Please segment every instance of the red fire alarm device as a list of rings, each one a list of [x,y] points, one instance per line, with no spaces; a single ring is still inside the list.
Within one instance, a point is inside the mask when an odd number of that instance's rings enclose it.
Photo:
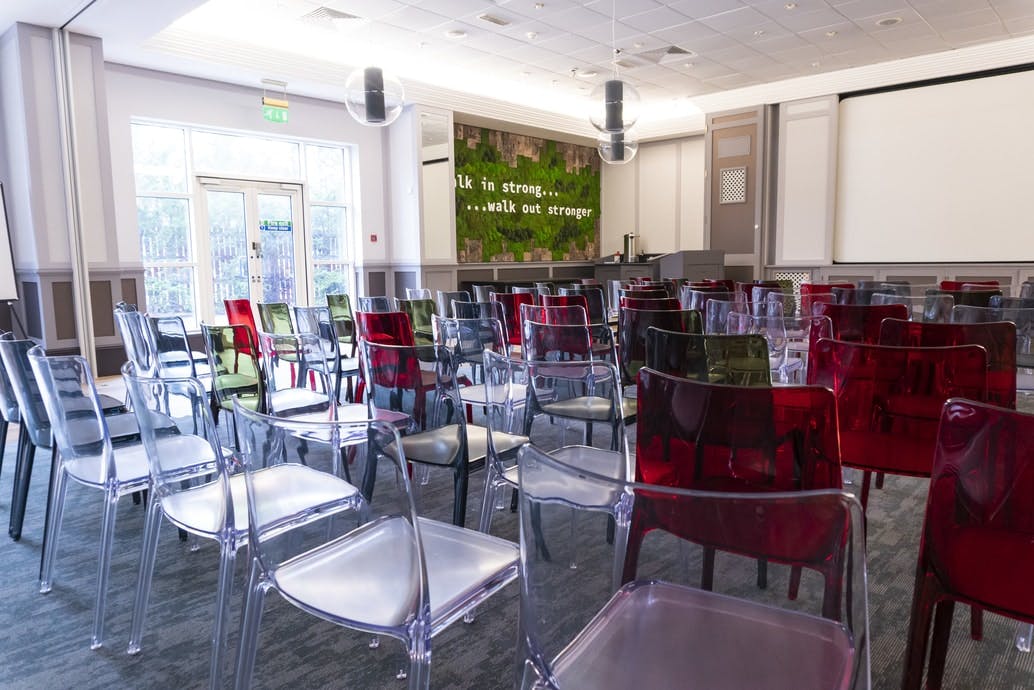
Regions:
[[[371,234],[370,237],[370,241],[371,243],[375,243],[379,240],[376,234]]]

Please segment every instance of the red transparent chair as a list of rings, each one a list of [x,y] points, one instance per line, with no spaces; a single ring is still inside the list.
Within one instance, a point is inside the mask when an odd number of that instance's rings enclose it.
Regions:
[[[943,290],[964,290],[968,286],[974,286],[975,289],[985,289],[989,287],[996,288],[1000,287],[1000,282],[997,280],[973,281],[941,280],[938,287]]]
[[[808,292],[804,292],[804,286],[802,283],[800,295],[800,314],[803,316],[809,316],[815,313],[814,305],[821,303],[837,303],[837,296],[831,291],[824,292],[815,290]]]
[[[403,312],[360,312],[355,313],[357,327],[360,338],[371,342],[398,345],[415,345],[413,331],[409,317]]]
[[[407,677],[410,690],[430,688],[432,638],[517,578],[518,549],[514,543],[417,516],[397,429],[381,422],[299,422],[238,410],[238,424],[242,431],[243,478],[248,508],[247,534],[252,560],[244,604],[235,679],[237,690],[251,687],[258,659],[258,674],[263,675],[265,655],[259,653],[260,627],[266,595],[271,589],[299,609],[331,623],[378,636],[385,635],[404,642],[408,664],[400,677]],[[353,438],[367,443],[367,456],[384,464],[399,477],[394,494],[369,506],[370,519],[352,529],[334,529],[343,503],[328,490],[311,502],[283,505],[284,486],[268,480],[280,473],[301,474],[326,482],[329,490],[338,479],[331,474],[298,461],[297,446],[311,436]],[[330,523],[327,518],[336,518],[327,528],[327,538],[313,546],[312,540],[292,538],[301,526]],[[345,674],[351,659],[328,657],[320,663],[340,663]],[[285,643],[274,634],[262,639],[263,647]]]
[[[883,319],[892,318],[907,320],[911,314],[908,306],[901,304],[872,305],[850,304],[835,304],[822,303],[814,305],[814,315],[829,317],[832,329],[832,338],[841,341],[874,344],[879,343],[880,329]],[[814,336],[819,337],[813,330]],[[812,345],[816,342],[813,337]]]
[[[502,293],[494,292],[490,294],[490,300],[502,304],[504,330],[510,345],[520,348],[522,336],[521,311],[521,304],[534,304],[533,296],[526,293]]]
[[[581,307],[585,312],[588,317],[588,299],[582,294],[566,294],[556,295],[544,294],[541,298],[541,305],[544,307],[563,307],[572,306]]]
[[[687,333],[703,333],[703,326],[700,313],[692,310],[643,310],[631,308],[624,308],[619,312],[618,331],[618,343],[619,363],[625,385],[632,385],[636,380],[636,374],[646,361],[646,344],[647,330],[651,327]]]
[[[651,327],[647,329],[645,367],[670,375],[704,382],[743,386],[771,386],[769,349],[764,337],[756,334],[742,335],[705,335],[672,331]]]
[[[257,344],[257,335],[258,331],[250,299],[224,299],[224,306],[229,324],[245,326],[251,335],[249,340],[242,334],[242,340],[235,344],[235,349],[243,354],[259,356],[258,349],[248,350],[252,345]]]
[[[949,397],[963,397],[984,401],[987,394],[987,352],[979,345],[929,348],[895,347],[819,339],[809,351],[808,384],[830,387],[837,396],[842,465],[864,470],[861,494],[863,510],[867,505],[872,472],[922,477],[929,477],[941,407]]]
[[[666,290],[662,289],[641,289],[637,286],[636,288],[627,289],[623,287],[619,292],[619,307],[621,298],[650,299],[668,299],[669,297]]]
[[[541,323],[556,325],[575,325],[584,326],[588,325],[588,317],[584,308],[580,305],[562,306],[544,306],[524,304],[521,308],[521,321],[531,320]]]
[[[528,444],[520,453],[521,517],[521,642],[524,664],[521,688],[753,688],[869,688],[870,680],[864,539],[860,508],[853,496],[836,490],[744,494],[706,492],[613,479],[573,466]],[[729,594],[698,589],[678,579],[689,559],[671,544],[673,534],[730,553],[721,581],[739,584],[749,572],[746,557],[817,570],[825,579],[807,578],[808,596],[796,602],[778,601],[751,587],[729,587]],[[634,551],[592,540],[611,516],[617,498],[617,521],[635,523],[678,512],[683,518],[668,535]],[[616,589],[603,577],[615,561],[624,563],[625,585]],[[576,612],[573,621],[559,622],[560,608]],[[567,556],[578,551],[578,569],[571,570]],[[579,530],[570,529],[573,508],[578,517]]]
[[[682,309],[681,303],[676,298],[639,298],[623,296],[620,299],[620,308],[623,309],[627,308],[649,310],[677,310]]]
[[[1016,408],[1017,366],[1017,329],[1015,324],[1007,321],[976,323],[928,323],[886,318],[881,326],[880,345],[915,347],[941,347],[961,345],[981,345],[987,353],[987,403],[1010,408]]]
[[[531,296],[534,304],[540,304],[541,291],[537,287],[519,286],[515,286],[510,290],[514,294],[526,294]]]
[[[920,689],[929,650],[926,688],[941,688],[956,601],[1034,624],[1034,590],[1029,586],[1034,574],[1034,514],[1030,509],[1034,494],[1034,416],[963,399],[951,399],[944,405],[936,444],[914,590],[902,689]]]
[[[832,392],[821,386],[741,386],[717,384],[669,375],[645,367],[639,374],[639,414],[636,443],[636,479],[645,483],[707,491],[761,492],[840,488],[842,475],[837,430],[836,405]],[[659,527],[678,535],[679,513],[661,511],[633,522],[629,537],[629,554],[633,557],[648,532]],[[701,587],[713,588],[714,551],[706,552]],[[800,573],[795,571],[790,583],[790,597],[796,596]],[[758,586],[766,586],[764,562],[759,564]]]

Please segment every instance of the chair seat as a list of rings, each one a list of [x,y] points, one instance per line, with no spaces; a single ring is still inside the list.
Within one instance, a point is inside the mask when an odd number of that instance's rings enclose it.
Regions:
[[[311,390],[307,388],[292,387],[275,391],[270,394],[270,404],[272,414],[280,416],[294,416],[307,412],[327,412],[330,403],[328,396],[324,393]]]
[[[137,442],[113,448],[115,469],[120,485],[147,484],[149,477],[149,466],[146,450],[142,443]],[[209,443],[200,437],[189,435],[173,435],[159,438],[156,442],[164,449],[168,449],[168,456],[182,459],[184,469],[194,466],[213,466],[215,461]],[[103,486],[105,469],[102,454],[86,456],[80,456],[64,463],[66,470],[73,478],[82,483],[95,486]]]
[[[552,403],[543,404],[541,408],[544,413],[561,417],[592,421],[606,421],[611,419],[611,401],[607,398],[592,396],[581,396]]]
[[[487,457],[488,431],[486,427],[472,424],[467,424],[468,457],[471,462],[479,461]],[[497,453],[503,454],[515,450],[529,441],[529,437],[494,430],[492,436]]]
[[[418,591],[419,576],[416,567],[412,527],[405,519],[396,517],[371,523],[286,563],[275,572],[276,585],[281,594],[297,605],[337,621],[350,622],[366,628],[398,628],[404,626]],[[462,612],[470,601],[474,601],[517,578],[518,545],[489,535],[419,517],[428,580],[432,630],[436,632]],[[361,588],[349,583],[364,583]]]
[[[349,358],[343,357],[340,360],[340,369],[343,375],[347,376],[359,374],[360,365],[358,357]]]
[[[633,582],[620,589],[555,661],[555,671],[561,687],[582,688],[762,688],[771,689],[846,688],[850,685],[854,653],[849,633],[839,622],[670,583],[656,582]]]
[[[256,507],[256,512],[262,516],[264,522],[275,523],[279,518],[296,514],[308,507],[359,499],[359,489],[342,479],[334,478],[323,472],[299,464],[281,464],[251,473],[261,496],[275,499]],[[215,481],[162,498],[162,508],[167,517],[178,526],[200,534],[212,535],[223,528],[225,518],[220,483]],[[245,474],[230,476],[230,489],[234,511],[234,528],[241,537],[246,534],[249,520]],[[185,436],[179,438],[194,438],[204,443],[202,438]]]
[[[564,446],[548,454],[568,465],[610,478],[621,480],[629,479],[624,453],[580,445]],[[594,484],[590,481],[583,481],[574,486],[568,483],[557,483],[553,488],[540,479],[535,479],[535,487],[541,497],[558,498],[582,506],[611,512],[621,496],[611,483]],[[507,469],[502,477],[516,486],[518,478],[517,465]]]
[[[475,384],[466,386],[459,388],[459,398],[465,403],[484,405],[488,403],[488,398],[485,384]],[[522,384],[514,384],[509,387],[509,395],[515,402],[522,403],[525,399],[527,392],[527,386]],[[499,386],[499,390],[493,404],[500,405],[506,402],[508,398],[507,392],[507,387]]]

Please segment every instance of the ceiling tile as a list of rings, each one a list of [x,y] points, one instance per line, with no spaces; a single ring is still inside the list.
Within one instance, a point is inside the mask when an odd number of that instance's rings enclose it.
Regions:
[[[402,8],[403,4],[394,0],[325,0],[322,5],[332,9],[368,19],[378,19],[389,13]]]
[[[986,1],[976,2],[972,0],[911,0],[911,4],[916,11],[926,19],[963,14],[986,9],[990,7]]]
[[[698,54],[705,55],[709,54],[714,51],[727,49],[739,46],[742,44],[733,38],[724,34],[715,34],[714,36],[694,41],[684,42],[679,45],[684,48],[691,50]]]
[[[569,57],[595,64],[609,64],[613,55],[613,51],[611,47],[595,43],[594,47],[576,51],[569,53]]]
[[[982,26],[969,26],[961,29],[941,32],[942,38],[953,46],[960,46],[976,42],[984,42],[1004,39],[1010,37],[1001,22],[995,23]]]
[[[699,22],[693,21],[652,32],[652,34],[671,44],[679,45],[683,42],[691,41],[702,38],[712,37],[718,35],[716,31]]]
[[[1030,0],[996,0],[992,5],[994,9],[1000,18],[1006,21],[1026,17],[1034,17],[1034,3]]]
[[[612,24],[610,21],[592,26],[578,27],[571,30],[575,33],[610,46],[615,38],[618,42],[619,47],[624,47],[621,43],[636,35],[642,33],[642,30],[619,22]]]
[[[694,78],[702,80],[734,73],[734,70],[722,64],[706,59],[694,59],[692,62],[693,67],[683,68],[682,71]]]
[[[679,12],[695,19],[706,17],[742,8],[746,5],[739,0],[677,0],[673,2],[668,2],[668,6]]]
[[[504,54],[509,51],[515,50],[521,46],[526,44],[526,42],[493,32],[484,32],[467,38],[464,43],[471,47],[500,54]]]
[[[891,43],[887,44],[888,51],[894,56],[900,58],[916,55],[939,52],[950,49],[951,46],[938,36],[935,35],[927,37],[918,37],[911,40]]]
[[[700,21],[714,30],[725,33],[738,28],[762,25],[770,21],[768,17],[749,7],[745,7],[704,18]]]
[[[566,33],[567,34],[553,35],[537,41],[536,45],[555,52],[567,54],[596,46],[596,42],[576,34]]]
[[[508,11],[522,15],[526,17],[545,21],[548,16],[561,11],[581,7],[581,3],[571,0],[548,0],[544,7],[536,7],[537,4],[543,4],[542,0],[509,0],[498,3]]]
[[[642,13],[629,16],[622,19],[623,23],[636,28],[643,32],[651,32],[660,30],[685,23],[689,18],[665,6]]]
[[[1034,31],[1034,16],[1030,16],[1006,21],[1005,24],[1007,29],[1014,35],[1023,35]]]
[[[786,50],[791,48],[809,45],[807,41],[795,34],[789,33],[787,35],[770,38],[761,37],[763,40],[756,41],[751,44],[755,49],[766,54]]]
[[[979,26],[1001,22],[992,9],[988,8],[974,12],[934,17],[925,17],[931,26],[940,33],[964,29],[968,27]]]
[[[383,21],[398,27],[415,31],[420,31],[429,29],[450,21],[448,17],[414,7],[405,7],[385,16]]]
[[[630,16],[650,11],[664,7],[664,3],[653,0],[624,0],[621,2],[608,3],[604,2],[596,4],[597,11],[604,12],[604,7],[608,16],[615,13],[610,10],[611,6],[616,13],[616,19],[623,20]]]
[[[611,20],[609,14],[604,14],[585,7],[577,6],[556,12],[550,12],[539,19],[544,23],[569,31],[576,32],[576,28],[590,27],[605,23],[609,26]]]
[[[921,21],[917,21],[912,23],[904,23],[888,28],[873,31],[870,35],[882,43],[886,44],[912,40],[919,38],[932,37],[937,35],[935,31],[925,22]]]
[[[822,53],[818,48],[812,45],[807,45],[773,53],[771,56],[778,61],[788,64],[797,65],[806,65],[821,59]]]
[[[856,20],[879,15],[895,15],[910,8],[905,0],[853,0],[837,5],[836,10],[849,19]]]
[[[744,74],[737,73],[730,75],[707,80],[707,82],[721,89],[729,89],[738,88],[755,84],[758,81]]]
[[[723,33],[733,39],[751,45],[778,38],[791,36],[794,34],[773,21],[766,21],[765,23],[758,25],[746,27],[739,27]]]
[[[784,17],[796,14],[805,14],[817,11],[830,9],[825,0],[751,0],[749,4],[765,15],[778,20]],[[785,8],[788,3],[792,3],[794,7],[790,9]]]
[[[841,23],[845,21],[845,17],[834,10],[829,8],[805,13],[788,13],[784,16],[776,18],[777,22],[791,31],[798,32],[816,29]]]
[[[423,2],[420,6],[424,9],[449,17],[456,19],[469,18],[489,10],[494,10],[495,8],[484,0],[433,0],[433,2]]]

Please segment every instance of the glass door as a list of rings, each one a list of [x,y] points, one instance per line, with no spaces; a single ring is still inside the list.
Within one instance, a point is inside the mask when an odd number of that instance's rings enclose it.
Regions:
[[[211,305],[201,305],[207,317],[225,321],[224,299],[248,298],[253,302],[285,302],[292,305],[305,301],[307,284],[305,271],[301,185],[208,178],[200,178],[199,215],[201,226],[199,236],[206,245],[201,256],[211,257],[200,262],[204,269],[201,277],[211,286]]]

